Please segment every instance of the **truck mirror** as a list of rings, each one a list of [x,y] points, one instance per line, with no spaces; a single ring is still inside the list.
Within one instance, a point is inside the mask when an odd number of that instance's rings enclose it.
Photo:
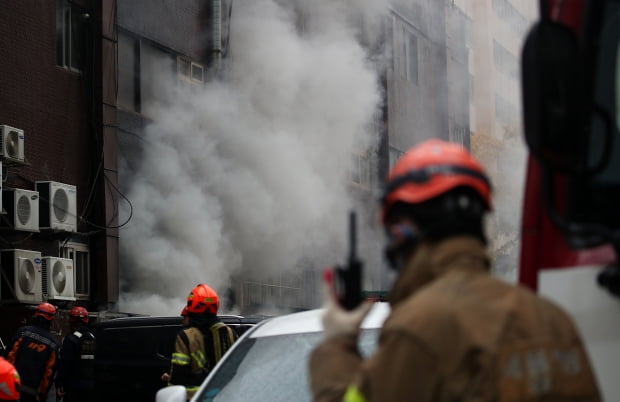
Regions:
[[[571,30],[561,25],[547,20],[535,24],[528,34],[522,52],[522,81],[524,129],[526,142],[531,153],[539,162],[555,170],[562,171],[572,170],[583,157],[578,151],[582,149],[583,136],[581,120],[584,112],[578,106],[582,99],[581,66],[577,39]]]

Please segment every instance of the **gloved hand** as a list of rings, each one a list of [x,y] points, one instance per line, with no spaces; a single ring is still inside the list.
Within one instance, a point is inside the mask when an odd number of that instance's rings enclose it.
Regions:
[[[323,275],[323,282],[325,301],[324,306],[326,310],[322,318],[325,339],[327,339],[343,335],[358,336],[361,323],[372,307],[372,301],[367,300],[354,309],[349,311],[341,307],[337,299],[332,281],[333,281],[333,275]]]

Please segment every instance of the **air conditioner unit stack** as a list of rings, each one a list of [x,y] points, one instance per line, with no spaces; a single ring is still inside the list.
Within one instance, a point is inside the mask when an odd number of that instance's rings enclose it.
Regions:
[[[3,300],[16,300],[22,303],[37,304],[42,301],[42,281],[41,252],[29,250],[13,249],[7,250],[0,250],[0,261],[2,273],[0,293]]]
[[[2,193],[2,203],[7,213],[0,221],[0,227],[8,227],[15,230],[37,232],[39,231],[39,192],[22,189],[5,189]]]
[[[7,161],[24,162],[25,159],[24,154],[24,132],[23,130],[6,125],[0,125],[0,154],[6,162]]]
[[[74,286],[74,276],[73,261],[70,259],[47,256],[42,258],[42,294],[49,300],[76,300]]]
[[[37,181],[34,185],[40,196],[39,209],[39,229],[44,229],[60,231],[73,232],[77,232],[76,186],[68,184],[51,181]]]

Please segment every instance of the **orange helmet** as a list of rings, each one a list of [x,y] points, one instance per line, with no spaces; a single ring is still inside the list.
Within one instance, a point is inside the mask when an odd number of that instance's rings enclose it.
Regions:
[[[19,392],[19,388],[21,385],[20,377],[13,364],[1,357],[0,358],[0,400],[20,400]]]
[[[81,321],[87,325],[89,321],[88,312],[84,307],[76,306],[71,309],[69,315],[69,320],[72,322]]]
[[[37,306],[37,309],[33,315],[33,317],[42,317],[47,320],[50,321],[54,319],[56,313],[56,309],[52,304],[45,302],[42,303]]]
[[[191,291],[187,299],[187,313],[201,313],[208,312],[212,314],[217,314],[219,307],[219,298],[216,292],[208,286],[204,284],[199,284]]]
[[[399,159],[390,172],[382,201],[382,219],[385,223],[388,213],[395,203],[400,202],[414,204],[425,202],[458,187],[468,187],[472,189],[479,195],[487,210],[491,209],[490,193],[491,189],[489,181],[480,163],[474,159],[468,151],[460,145],[436,139],[430,139],[410,149]]]

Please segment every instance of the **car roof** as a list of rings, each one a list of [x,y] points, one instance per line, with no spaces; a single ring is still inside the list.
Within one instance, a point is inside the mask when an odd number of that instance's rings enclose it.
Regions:
[[[279,335],[284,335],[302,333],[319,332],[323,329],[321,320],[325,309],[321,308],[274,317],[264,321],[251,330],[249,337],[254,338]],[[390,311],[389,304],[384,302],[376,302],[362,323],[361,328],[380,328]]]
[[[182,316],[135,316],[133,317],[125,317],[115,318],[94,324],[94,328],[120,328],[133,327],[156,326],[164,326],[168,325],[173,326],[181,325]],[[218,315],[218,318],[225,323],[230,325],[239,324],[255,324],[259,322],[264,318],[260,317],[247,317],[232,315]]]

